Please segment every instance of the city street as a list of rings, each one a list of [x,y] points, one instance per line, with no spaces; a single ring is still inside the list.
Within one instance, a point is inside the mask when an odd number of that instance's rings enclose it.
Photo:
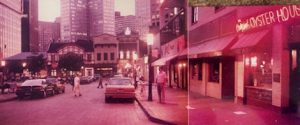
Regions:
[[[111,103],[104,103],[104,89],[97,88],[97,82],[94,82],[90,84],[81,85],[82,97],[74,97],[71,89],[71,85],[67,84],[65,93],[45,98],[29,99],[31,98],[20,100],[16,100],[0,103],[0,120],[2,125],[15,125],[19,124],[26,125],[32,124],[39,125],[82,125],[86,124],[91,125],[100,124],[107,125],[111,124],[126,125],[140,124],[149,125],[155,124],[148,120],[148,119],[143,112],[136,102],[133,103],[122,101],[121,102],[115,101]]]

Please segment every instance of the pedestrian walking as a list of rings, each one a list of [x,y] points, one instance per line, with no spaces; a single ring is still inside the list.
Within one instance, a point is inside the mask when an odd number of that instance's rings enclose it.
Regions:
[[[143,76],[141,76],[139,80],[140,82],[139,81],[140,85],[141,88],[140,89],[140,95],[143,96],[144,96],[145,86],[146,85],[145,80]]]
[[[74,79],[74,88],[73,92],[74,90],[74,95],[75,97],[79,96],[83,96],[82,95],[80,91],[80,80],[79,75],[77,72],[76,75]]]
[[[156,81],[158,94],[160,104],[161,103],[165,103],[165,88],[164,88],[167,81],[167,77],[165,72],[164,72],[162,67],[159,67],[159,72],[156,77]]]
[[[101,77],[100,76],[99,81],[97,89],[98,88],[101,86],[102,89],[103,87],[103,77]]]

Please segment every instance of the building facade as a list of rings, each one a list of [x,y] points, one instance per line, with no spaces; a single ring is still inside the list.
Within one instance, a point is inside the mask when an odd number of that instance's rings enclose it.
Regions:
[[[22,6],[22,1],[20,0],[12,0],[8,1],[1,1],[0,4],[0,60],[2,60],[7,57],[14,55],[21,52],[21,26]]]
[[[22,1],[23,7],[23,12],[24,16],[22,16],[22,24],[21,22],[22,28],[22,52],[35,52],[39,51],[39,45],[38,22],[38,0],[24,0]]]
[[[299,32],[299,11],[300,7],[297,5],[288,5],[286,6],[259,6],[237,7],[189,7],[188,12],[189,41],[190,77],[190,89],[191,93],[195,93],[222,99],[228,98],[235,102],[277,109],[284,112],[289,111],[296,112],[299,106],[299,83],[299,79],[295,76],[299,75],[299,57],[298,59],[299,49]]]
[[[159,38],[160,44],[159,57],[161,57],[151,64],[154,68],[154,74],[158,73],[158,67],[163,67],[167,73],[168,77],[168,86],[173,87],[180,88],[186,90],[188,89],[187,57],[186,58],[187,49],[186,51],[187,45],[187,41],[186,18],[186,1],[182,1],[164,0],[160,7],[160,27]]]
[[[92,41],[80,40],[79,40],[75,42],[52,42],[47,52],[47,67],[49,76],[56,76],[73,75],[74,73],[70,71],[71,72],[66,72],[62,70],[59,69],[58,65],[60,57],[68,53],[74,53],[82,57],[84,64],[81,70],[82,70],[83,76],[93,76],[94,74],[94,67],[93,69],[94,60],[93,51],[94,53],[93,43]]]
[[[86,40],[90,39],[89,38],[89,33],[88,28],[89,22],[87,12],[88,12],[87,8],[88,6],[87,5],[88,1],[86,0],[73,0],[75,1],[67,0],[61,0],[61,40],[67,42],[74,42],[79,39]]]
[[[95,74],[100,74],[103,76],[109,76],[113,75],[117,72],[118,56],[118,51],[119,47],[117,37],[109,34],[104,34],[97,36],[93,37],[94,45],[94,68]]]
[[[88,16],[89,24],[90,36],[92,37],[97,36],[103,34],[108,34],[115,35],[115,17],[114,4],[114,0],[88,0]]]
[[[127,29],[117,35],[117,38],[119,42],[119,47],[118,52],[119,50],[119,55],[118,72],[122,73],[127,74],[131,73],[136,61],[139,57],[140,53],[139,46],[139,41],[140,41],[138,32],[132,31],[128,28]]]
[[[105,33],[114,35],[115,33],[115,26],[114,21],[115,23],[114,10],[114,1],[112,0],[76,0],[72,1],[68,0],[61,0],[61,37],[62,41],[70,42],[74,42],[77,40],[81,39],[85,40],[89,40],[94,36],[100,35]]]
[[[60,23],[55,22],[51,22],[39,21],[39,51],[41,52],[45,52],[47,51],[49,47],[51,42],[58,41],[60,40]]]
[[[150,9],[151,11],[150,6],[150,0],[135,0],[135,14],[137,21],[137,31],[140,35],[140,39],[142,40],[146,40],[146,36],[149,32],[149,27],[151,24]]]
[[[126,16],[122,16],[121,17],[120,12],[116,12],[115,15],[115,20],[116,34],[118,34],[122,32],[128,27],[132,30],[135,31],[137,30],[137,24],[136,26],[137,19],[136,21],[136,16],[130,15]]]

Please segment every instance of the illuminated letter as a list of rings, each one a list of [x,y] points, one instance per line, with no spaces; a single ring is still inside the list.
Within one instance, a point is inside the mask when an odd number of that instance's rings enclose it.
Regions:
[[[293,6],[296,16],[300,16],[300,8],[299,8],[295,5],[293,5]]]
[[[290,17],[294,18],[295,16],[295,10],[291,7],[293,6],[289,6],[289,13]]]
[[[287,7],[283,7],[281,12],[282,12],[283,17],[283,21],[287,21],[289,19],[289,15],[288,8]]]
[[[269,15],[270,23],[274,23],[275,21],[274,13],[271,11],[270,10]]]

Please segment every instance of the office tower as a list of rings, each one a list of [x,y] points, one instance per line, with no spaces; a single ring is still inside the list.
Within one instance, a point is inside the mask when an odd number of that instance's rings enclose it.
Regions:
[[[130,15],[126,16],[122,16],[121,17],[120,12],[115,12],[115,22],[116,34],[118,34],[124,31],[127,27],[134,31],[138,30],[137,29],[136,20],[136,16]]]
[[[51,42],[59,42],[60,40],[60,23],[58,21],[52,22],[39,21],[39,51],[44,52],[46,52],[48,49]]]
[[[7,57],[14,55],[21,52],[21,26],[22,6],[22,1],[18,0],[7,0],[5,1],[1,0],[0,3],[0,60],[2,60]]]
[[[150,12],[150,0],[136,0],[135,3],[135,13],[137,20],[137,31],[138,31],[140,35],[140,39],[145,40],[146,36],[146,35],[149,31],[150,21],[151,23]]]
[[[91,39],[91,37],[103,34],[105,33],[114,35],[115,33],[115,26],[114,21],[115,23],[114,10],[114,0],[61,0],[61,37],[62,41],[69,42],[74,42],[79,39],[87,40]]]
[[[23,15],[21,23],[22,31],[22,52],[37,52],[39,47],[38,45],[39,40],[38,31],[38,0],[23,0],[23,11],[24,17]]]
[[[87,14],[87,0],[61,0],[61,37],[62,41],[67,42],[74,42],[79,39],[87,40],[89,35],[88,28],[88,24],[89,22]]]
[[[115,19],[114,4],[114,0],[89,0],[88,4],[88,8],[89,24],[90,22],[89,27],[90,35],[91,37],[103,34],[108,34],[115,35]]]

